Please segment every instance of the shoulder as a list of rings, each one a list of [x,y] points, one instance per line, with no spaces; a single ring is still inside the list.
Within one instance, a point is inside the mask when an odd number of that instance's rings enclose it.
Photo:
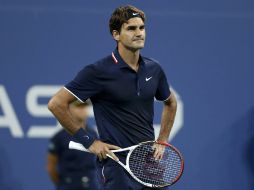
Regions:
[[[103,76],[105,72],[109,70],[114,64],[113,60],[112,59],[111,55],[108,55],[108,56],[101,58],[103,59],[98,60],[95,62],[91,64],[89,64],[83,67],[80,72],[82,75],[83,76],[91,76],[98,77]]]
[[[144,60],[145,65],[147,68],[155,71],[160,72],[162,71],[162,68],[159,62],[160,61],[155,60],[157,59],[145,57],[142,56],[143,62]]]
[[[159,61],[153,58],[149,57],[142,56],[142,58],[144,61],[144,62],[152,64],[159,64]]]
[[[94,70],[95,71],[100,72],[98,71],[103,71],[114,63],[113,62],[111,55],[109,55],[93,63],[86,66],[85,68],[89,68]]]
[[[56,133],[51,139],[55,141],[62,141],[60,140],[69,134],[63,129],[62,129]]]
[[[59,146],[60,148],[63,140],[63,135],[65,134],[65,130],[63,129],[61,129],[61,130],[56,133],[56,134],[51,137],[48,147],[48,151],[52,153],[56,153],[59,149]]]

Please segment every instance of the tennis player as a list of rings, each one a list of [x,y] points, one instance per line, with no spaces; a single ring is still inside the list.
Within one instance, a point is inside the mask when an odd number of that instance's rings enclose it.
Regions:
[[[154,97],[164,104],[161,119],[161,127],[157,141],[167,142],[174,121],[177,105],[176,99],[174,95],[169,89],[169,85],[165,74],[159,64],[154,60],[140,55],[140,50],[144,47],[146,34],[145,27],[145,15],[143,11],[133,6],[129,6],[119,7],[114,10],[109,21],[109,28],[114,40],[116,41],[116,49],[109,55],[90,65],[86,66],[78,73],[74,79],[67,84],[49,101],[48,107],[66,130],[70,132],[78,142],[82,144],[93,153],[102,161],[98,162],[104,189],[119,189],[123,190],[132,189],[138,190],[147,188],[138,183],[127,174],[122,167],[112,160],[107,158],[106,154],[111,155],[115,160],[122,159],[123,154],[117,156],[109,150],[122,148],[134,145],[144,141],[155,140],[153,124],[154,110]],[[82,102],[89,98],[92,102],[96,121],[100,138],[97,139],[89,135],[70,113],[69,104],[77,99]],[[158,146],[155,152],[155,157],[160,158],[164,151]]]

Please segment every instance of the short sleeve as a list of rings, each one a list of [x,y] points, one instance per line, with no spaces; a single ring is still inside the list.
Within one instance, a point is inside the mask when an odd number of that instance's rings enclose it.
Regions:
[[[58,135],[53,136],[50,140],[50,141],[48,145],[48,151],[49,153],[59,155],[61,150],[58,140]]]
[[[163,70],[160,68],[159,80],[156,92],[155,97],[157,100],[162,101],[166,100],[170,95],[171,93],[169,88],[169,84],[168,84],[166,76]]]
[[[96,69],[95,65],[92,64],[85,67],[80,71],[72,81],[65,85],[65,89],[67,90],[71,93],[79,100],[82,102],[95,95],[101,91],[101,86],[100,82],[98,69]]]

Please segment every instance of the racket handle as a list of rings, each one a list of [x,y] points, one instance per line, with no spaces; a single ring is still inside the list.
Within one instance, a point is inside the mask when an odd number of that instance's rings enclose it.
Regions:
[[[69,149],[72,149],[82,151],[92,153],[87,149],[82,145],[82,144],[74,142],[75,141],[70,141],[69,144]],[[108,153],[107,156],[114,160],[114,158],[109,155]],[[117,150],[113,151],[116,152],[117,152]]]
[[[82,144],[74,142],[75,141],[70,141],[69,144],[69,149],[72,149],[82,151],[92,153],[87,149],[82,145]],[[114,158],[109,155],[108,153],[107,156],[114,160]],[[118,160],[117,162],[119,162]]]
[[[73,149],[87,152],[91,152],[89,150],[85,148],[82,144],[74,142],[75,141],[70,141],[69,144],[69,149]]]

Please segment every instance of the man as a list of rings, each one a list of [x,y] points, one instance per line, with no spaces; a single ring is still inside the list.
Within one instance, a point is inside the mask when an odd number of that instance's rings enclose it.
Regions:
[[[64,130],[61,130],[50,139],[50,143],[48,147],[47,164],[47,171],[52,181],[55,185],[57,190],[95,190],[99,189],[98,184],[95,164],[96,158],[95,156],[91,154],[73,150],[69,150],[68,145],[70,140],[73,140],[73,137]],[[70,112],[80,123],[85,125],[88,132],[92,135],[97,136],[95,130],[91,128],[86,124],[86,120],[88,116],[88,101],[83,104],[76,101],[70,105]]]
[[[140,51],[144,46],[146,34],[145,31],[145,17],[144,12],[132,6],[118,7],[111,16],[109,23],[110,32],[117,44],[117,47],[112,54],[94,63],[83,68],[74,79],[58,92],[49,102],[48,107],[64,127],[69,132],[92,153],[98,156],[99,160],[103,160],[101,167],[101,172],[104,179],[103,189],[144,189],[146,188],[136,182],[115,162],[107,158],[106,154],[111,155],[115,160],[122,159],[121,156],[117,156],[109,150],[127,147],[145,141],[154,140],[153,118],[154,114],[154,97],[164,103],[161,120],[161,126],[158,141],[167,142],[174,121],[177,105],[175,97],[169,88],[165,74],[157,62],[140,55]],[[71,115],[68,108],[69,103],[77,99],[84,102],[89,97],[93,104],[94,112],[100,139],[92,138],[75,120]],[[155,150],[155,158],[161,158],[163,151],[159,145]]]

